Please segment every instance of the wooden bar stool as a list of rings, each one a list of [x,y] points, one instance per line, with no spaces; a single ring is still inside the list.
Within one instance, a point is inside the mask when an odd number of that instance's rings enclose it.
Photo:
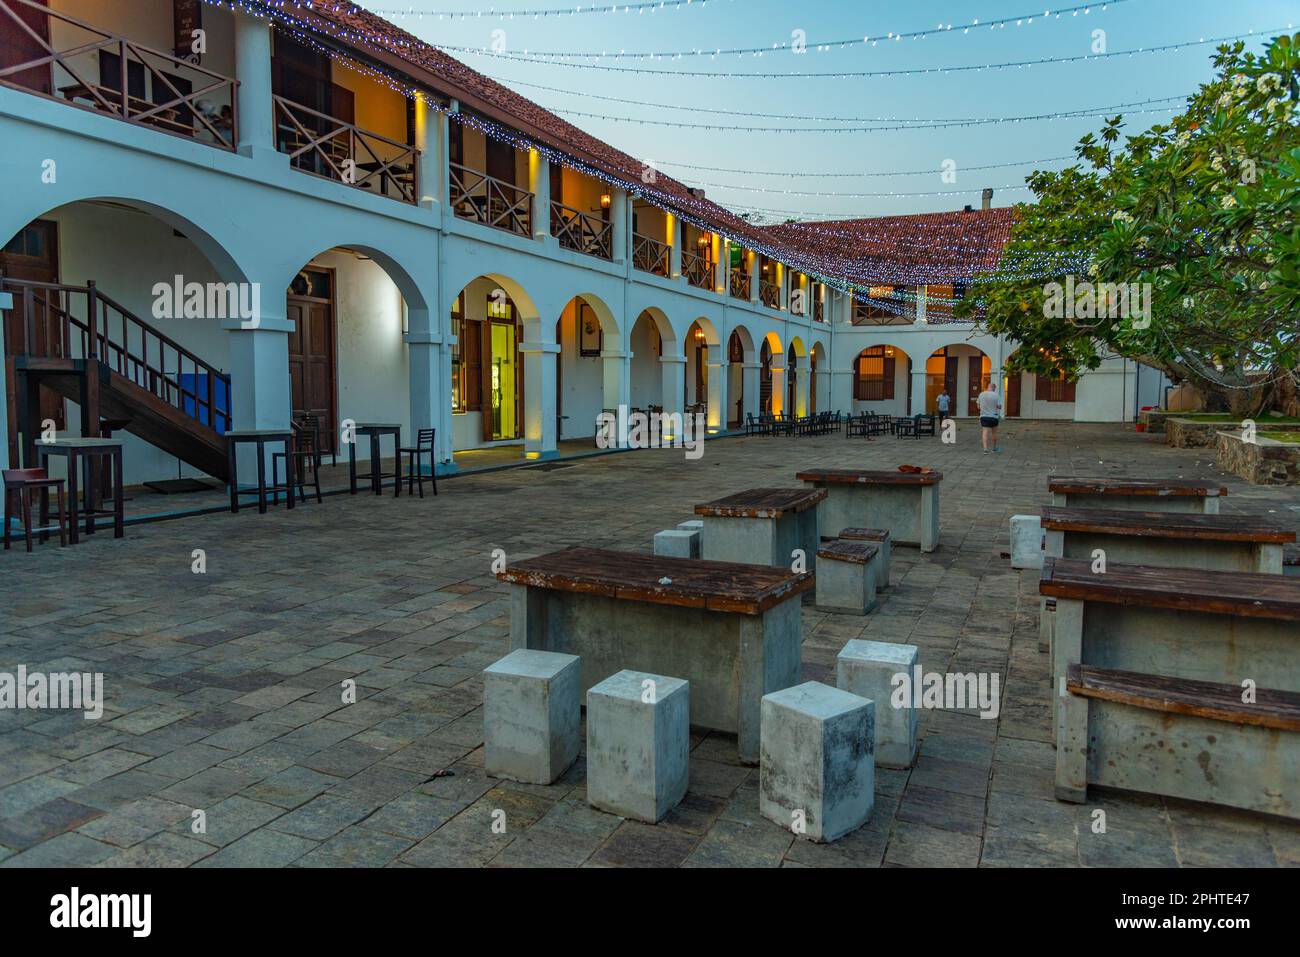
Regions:
[[[419,497],[423,498],[423,479],[422,462],[425,455],[429,457],[430,468],[434,494],[437,495],[435,451],[436,429],[419,429],[416,447],[398,448],[398,482],[400,486],[401,455],[408,455],[408,469],[407,474],[408,494],[412,492],[412,487],[418,485]]]
[[[58,527],[61,548],[67,544],[64,480],[50,478],[46,469],[3,470],[4,501],[4,520],[3,545],[4,551],[10,549],[11,521],[13,516],[12,503],[17,498],[22,516],[27,552],[33,552],[31,505],[33,491],[40,491],[42,496],[40,512],[41,527],[40,540],[44,543],[48,538],[47,522],[49,489],[54,488],[57,494]]]

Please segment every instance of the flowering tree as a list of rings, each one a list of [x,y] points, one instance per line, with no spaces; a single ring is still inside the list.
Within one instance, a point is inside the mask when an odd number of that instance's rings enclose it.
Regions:
[[[1220,47],[1215,58],[1216,78],[1191,97],[1182,115],[1121,142],[1122,116],[1107,121],[1098,135],[1087,134],[1075,149],[1080,162],[1060,172],[1036,172],[1027,180],[1038,202],[1019,206],[1020,217],[999,266],[980,278],[983,288],[959,306],[958,315],[1022,341],[1012,363],[1016,368],[1055,376],[1097,367],[1105,356],[1116,353],[1161,369],[1177,381],[1191,381],[1213,405],[1246,415],[1270,407],[1294,407],[1300,375],[1300,131],[1296,106],[1300,95],[1300,35],[1273,39],[1263,56],[1245,52],[1243,43]],[[1063,288],[1072,298],[1060,309]]]

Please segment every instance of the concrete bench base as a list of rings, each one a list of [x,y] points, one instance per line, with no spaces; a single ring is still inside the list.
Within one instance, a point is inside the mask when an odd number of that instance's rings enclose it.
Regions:
[[[892,703],[895,676],[901,673],[911,676],[919,661],[919,649],[915,645],[887,643],[852,638],[847,642],[836,659],[836,687],[876,703],[874,718],[875,735],[874,744],[875,763],[881,767],[906,768],[912,766],[918,749],[918,710],[908,705],[897,709]]]
[[[763,694],[798,683],[800,673],[802,632],[801,602],[796,598],[754,615],[624,600],[512,584],[511,645],[580,655],[582,691],[624,668],[685,676],[693,686],[690,721],[694,726],[737,734],[740,761],[756,765],[759,754],[759,703]]]
[[[592,806],[619,816],[655,824],[684,798],[688,783],[689,747],[689,682],[676,678],[627,670],[616,673],[593,687],[587,693],[587,797]]]
[[[931,552],[937,548],[939,537],[939,485],[875,485],[865,486],[832,484],[826,486],[829,495],[822,505],[822,530],[829,535],[839,535],[842,529],[849,527],[869,527],[889,530],[895,543],[920,547],[921,552]]]
[[[1220,514],[1219,496],[1194,496],[1168,495],[1164,496],[1068,493],[1052,492],[1052,505],[1110,509],[1205,514]]]
[[[760,813],[767,819],[794,832],[797,836],[817,842],[830,842],[860,827],[869,817],[874,799],[873,702],[814,681],[767,695],[762,699],[762,752],[760,776]]]
[[[795,560],[796,549],[803,552],[806,570],[815,571],[816,553],[819,542],[818,509],[812,508],[797,513],[789,512],[777,518],[757,518],[705,516],[700,555],[705,560],[769,565],[791,569]]]
[[[840,614],[866,615],[878,605],[879,553],[865,562],[842,560],[829,555],[824,551],[819,555],[816,582],[816,607],[821,611]]]
[[[577,656],[533,650],[515,650],[484,670],[484,762],[488,776],[548,786],[561,776],[577,758],[580,747],[580,668]]]
[[[700,555],[700,531],[684,529],[679,528],[660,531],[654,536],[653,553],[657,556],[698,559]]]
[[[1043,563],[1043,535],[1040,515],[1015,515],[1010,518],[1010,548],[1012,569],[1034,569],[1041,568]]]
[[[1089,784],[1212,803],[1300,819],[1300,733],[1251,726],[1186,715],[1176,715],[1108,701],[1069,695],[1066,721],[1058,730],[1056,795],[1059,800],[1083,804]]]

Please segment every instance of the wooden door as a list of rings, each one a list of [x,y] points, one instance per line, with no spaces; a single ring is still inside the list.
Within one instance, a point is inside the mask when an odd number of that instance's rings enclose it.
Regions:
[[[48,16],[41,11],[25,6],[7,5],[0,8],[0,69],[6,68],[33,61],[49,55],[44,45],[49,41]],[[4,81],[48,96],[53,92],[50,65],[34,67],[6,77]],[[48,6],[47,0],[36,0],[43,5]]]
[[[287,300],[287,316],[293,327],[288,343],[292,415],[297,420],[309,415],[317,417],[320,423],[322,451],[334,454],[338,443],[336,325],[333,270],[307,268],[291,288]]]
[[[945,352],[944,375],[944,391],[948,396],[950,413],[954,415],[958,414],[958,380],[959,360],[957,356],[949,355]]]
[[[1013,372],[1008,375],[1006,390],[1006,408],[1005,413],[1007,417],[1019,417],[1021,413],[1020,407],[1021,403],[1021,383],[1022,375],[1018,372]]]
[[[505,183],[514,184],[516,176],[516,157],[514,148],[509,144],[487,136],[486,141],[486,175]]]
[[[978,398],[983,389],[982,385],[983,373],[983,355],[968,356],[968,416],[975,416],[979,414]]]
[[[3,313],[3,325],[6,380],[6,402],[9,430],[10,462],[18,464],[18,409],[14,355],[28,353],[46,355],[46,344],[59,340],[58,336],[49,334],[46,326],[53,321],[45,303],[67,305],[61,298],[48,298],[38,291],[34,293],[36,342],[28,344],[20,290],[9,289],[14,293],[15,308]],[[25,227],[0,250],[0,278],[57,284],[59,280],[57,222],[38,219]],[[39,416],[41,420],[52,419],[59,430],[65,429],[64,402],[58,394],[48,388],[42,388]]]

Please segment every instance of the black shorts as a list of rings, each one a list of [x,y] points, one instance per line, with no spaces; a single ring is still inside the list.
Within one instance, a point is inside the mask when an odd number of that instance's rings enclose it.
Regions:
[[[980,425],[985,428],[997,428],[1000,421],[998,417],[994,416],[980,416]]]

